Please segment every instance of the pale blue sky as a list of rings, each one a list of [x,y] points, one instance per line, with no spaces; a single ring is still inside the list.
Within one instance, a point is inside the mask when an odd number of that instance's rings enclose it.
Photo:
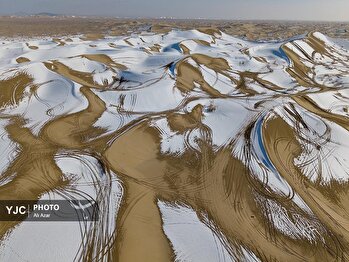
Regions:
[[[273,19],[296,20],[316,20],[339,21],[349,21],[349,0],[241,0],[178,0],[174,1],[166,0],[0,0],[0,15],[20,13],[34,13],[47,12],[74,15],[86,15],[132,17],[161,17],[192,18],[242,19]]]

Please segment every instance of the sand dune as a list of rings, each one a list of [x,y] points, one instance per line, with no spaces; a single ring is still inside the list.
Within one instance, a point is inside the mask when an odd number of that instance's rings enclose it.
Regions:
[[[349,149],[349,110],[349,51],[344,48],[348,43],[317,32],[280,41],[253,42],[234,37],[216,28],[199,28],[195,30],[174,29],[162,25],[152,30],[119,36],[95,34],[21,41],[4,40],[0,45],[0,200],[28,199],[94,198],[101,208],[100,220],[81,227],[76,223],[58,223],[0,222],[0,260],[60,261],[64,260],[108,261],[349,261],[349,217],[348,213]]]

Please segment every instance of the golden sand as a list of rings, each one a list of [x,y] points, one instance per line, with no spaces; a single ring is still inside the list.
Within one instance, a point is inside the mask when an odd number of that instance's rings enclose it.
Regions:
[[[120,209],[115,219],[117,224],[110,249],[105,256],[109,261],[173,261],[176,257],[175,248],[163,229],[164,223],[157,201],[191,207],[204,224],[211,228],[213,233],[220,237],[232,258],[243,261],[243,248],[252,252],[260,261],[347,261],[349,257],[349,239],[348,190],[347,183],[335,182],[324,185],[306,178],[295,162],[305,150],[301,143],[302,137],[298,127],[304,125],[302,117],[294,107],[299,106],[304,110],[349,131],[348,117],[328,111],[313,101],[305,91],[289,93],[269,79],[263,79],[260,72],[235,70],[226,59],[193,52],[184,42],[181,47],[185,56],[175,66],[176,73],[173,89],[186,97],[176,108],[155,113],[144,114],[115,131],[108,133],[96,124],[112,103],[116,103],[119,115],[130,113],[124,107],[125,97],[120,97],[118,101],[106,102],[94,92],[117,90],[122,81],[115,77],[112,82],[96,83],[91,72],[82,72],[54,59],[42,62],[49,72],[80,85],[79,91],[89,106],[78,112],[55,116],[45,123],[36,136],[32,132],[21,115],[9,117],[11,122],[5,128],[11,140],[19,145],[18,154],[1,176],[2,181],[11,177],[9,182],[0,186],[0,199],[29,199],[38,200],[42,194],[63,188],[69,183],[53,158],[59,152],[87,153],[100,161],[105,169],[113,171],[122,182],[124,193]],[[206,49],[222,34],[216,27],[225,27],[223,31],[253,39],[269,38],[267,30],[273,30],[262,23],[239,23],[214,21],[215,27],[207,27],[208,21],[195,21],[192,26],[183,21],[163,21],[145,20],[135,21],[107,19],[38,18],[0,18],[0,34],[8,36],[35,36],[46,34],[52,24],[56,24],[54,35],[84,34],[83,41],[103,39],[104,33],[125,34],[129,26],[136,28],[144,24],[151,24],[151,31],[158,33],[168,32],[175,26],[187,28],[200,25],[199,31],[213,38],[212,43],[201,39],[193,41]],[[213,130],[204,123],[205,113],[215,111],[215,106],[207,107],[201,101],[189,110],[182,110],[187,104],[202,98],[214,101],[228,99],[242,103],[250,98],[256,99],[255,107],[247,109],[255,115],[245,120],[246,124],[237,134],[220,147],[213,145]],[[271,108],[263,120],[261,141],[272,164],[283,179],[289,184],[293,191],[287,196],[271,191],[254,173],[249,162],[253,157],[253,133],[261,116],[256,110],[264,104],[283,98],[290,100],[282,106],[290,118],[295,119],[299,126],[293,126]],[[0,81],[0,109],[18,105],[24,98],[34,96],[38,87],[32,76],[25,71],[16,71],[12,76]],[[311,222],[311,229],[321,234],[322,239],[293,238],[276,228],[267,201],[273,201],[281,206],[294,219]],[[319,94],[332,89],[309,75],[314,70],[295,51],[285,45],[281,48],[293,63],[285,70],[299,86],[317,88]],[[163,130],[155,126],[154,121],[166,120],[171,131],[184,136],[186,148],[178,154],[165,154],[161,149]],[[104,53],[82,54],[78,57],[102,64],[112,72],[127,71],[129,67]],[[203,66],[230,81],[239,97],[224,93],[204,77]],[[275,23],[272,27],[278,39],[322,25],[316,24],[292,24],[288,31],[277,29],[282,25]],[[314,49],[314,53],[330,56],[327,45],[310,33],[305,41]],[[4,238],[17,226],[15,222],[0,222],[0,237]],[[308,213],[291,201],[296,193],[313,212]],[[267,98],[248,85],[249,81],[275,94]],[[153,45],[144,52],[157,55],[161,49],[161,45]],[[87,261],[96,261],[94,256],[87,246],[83,258]],[[196,147],[190,145],[189,135],[197,131],[201,136],[195,140]],[[73,40],[62,37],[53,40],[61,47]],[[16,59],[18,64],[30,63],[31,59],[21,56]],[[239,145],[239,137],[244,140],[240,154],[233,154]],[[253,57],[260,63],[267,63],[267,57]],[[12,22],[12,30],[6,31],[2,25]],[[241,47],[241,54],[250,55],[250,51]],[[133,46],[130,39],[123,39],[126,45]],[[34,53],[39,47],[27,44]],[[161,91],[154,103],[161,103]],[[331,27],[327,33],[337,35]],[[63,28],[66,23],[72,23],[71,27]],[[28,33],[27,26],[32,26],[33,30]],[[33,27],[39,21],[42,27]],[[99,26],[103,33],[96,33]],[[94,22],[94,26],[82,29]],[[242,112],[236,111],[237,117]]]

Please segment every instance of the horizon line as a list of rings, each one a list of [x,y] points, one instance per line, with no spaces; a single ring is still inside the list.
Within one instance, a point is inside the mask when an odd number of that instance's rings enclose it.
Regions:
[[[33,17],[37,16],[46,17],[61,17],[84,18],[99,18],[112,19],[110,18],[119,19],[126,19],[139,20],[143,19],[145,20],[149,19],[162,20],[197,20],[216,21],[249,22],[304,22],[327,23],[349,23],[349,20],[325,20],[291,19],[264,18],[203,18],[199,17],[195,18],[188,17],[184,18],[161,16],[154,17],[150,16],[139,16],[135,17],[129,16],[107,15],[96,15],[88,14],[84,15],[80,14],[81,15],[71,14],[65,14],[46,12],[33,13],[17,12],[19,13],[5,14],[1,14],[0,17]]]

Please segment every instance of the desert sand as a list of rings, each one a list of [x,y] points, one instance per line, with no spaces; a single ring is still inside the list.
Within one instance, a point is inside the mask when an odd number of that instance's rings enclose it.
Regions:
[[[94,261],[349,261],[349,219],[348,214],[349,142],[349,57],[348,24],[322,23],[155,20],[139,20],[57,17],[1,17],[0,22],[0,133],[0,200],[94,198],[100,205],[100,219],[86,224],[13,222],[0,222],[0,260]]]

